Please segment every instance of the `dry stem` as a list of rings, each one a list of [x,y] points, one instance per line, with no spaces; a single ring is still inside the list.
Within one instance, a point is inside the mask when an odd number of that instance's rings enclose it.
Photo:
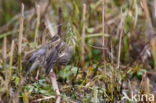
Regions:
[[[11,46],[10,58],[9,69],[9,81],[11,79],[12,73],[12,68],[13,58],[14,46],[14,41],[13,39]]]
[[[40,7],[41,6],[37,5],[36,6],[37,17],[36,22],[35,35],[34,39],[35,47],[36,49],[38,44],[37,45],[38,40],[37,42],[38,36],[39,31],[38,33],[39,29],[40,21]]]
[[[122,14],[121,17],[122,15],[121,20],[119,27],[120,34],[118,35],[120,35],[119,42],[118,56],[117,63],[117,68],[118,70],[120,66],[120,62],[121,50],[122,39],[123,29],[125,18],[125,14],[122,13],[122,10],[121,13]]]
[[[21,4],[22,8],[21,10],[20,23],[20,27],[18,41],[18,72],[20,75],[21,67],[22,67],[21,62],[21,53],[22,45],[23,31],[23,20],[24,22],[23,18],[24,14],[23,15],[24,11],[24,6],[25,5]]]
[[[106,55],[105,44],[105,40],[104,31],[105,33],[104,24],[105,24],[104,17],[105,16],[104,9],[104,1],[106,0],[103,0],[102,11],[102,35],[103,33],[102,40],[102,44],[103,50],[102,51],[103,55],[102,53],[103,57],[104,62],[103,60],[104,64],[104,69],[106,73]]]
[[[81,47],[82,45],[81,50],[81,66],[84,67],[84,62],[85,62],[84,58],[85,54],[85,34],[86,24],[85,23],[86,19],[85,15],[86,17],[86,4],[83,4],[83,12],[82,19],[83,25],[82,30],[82,34]]]
[[[18,55],[21,55],[22,42],[23,34],[23,23],[24,19],[23,21],[24,17],[23,18],[24,14],[23,16],[24,10],[24,5],[22,4],[21,14],[20,19],[20,26],[19,35],[18,48]]]
[[[6,64],[7,60],[7,37],[4,37],[3,42],[3,60],[5,73],[6,87],[8,90],[7,86],[8,88],[8,76],[7,63]]]

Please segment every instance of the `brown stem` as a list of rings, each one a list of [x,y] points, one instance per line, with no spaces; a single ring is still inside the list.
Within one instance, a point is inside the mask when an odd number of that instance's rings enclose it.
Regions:
[[[103,0],[102,11],[102,35],[103,33],[102,40],[102,46],[103,48],[102,53],[104,65],[104,69],[106,73],[106,55],[105,42],[104,32],[105,32],[104,26],[105,24],[104,15],[105,17],[104,8],[104,1],[106,0]]]
[[[82,48],[81,46],[82,50],[81,48],[81,66],[84,67],[84,63],[85,59],[84,61],[85,51],[85,31],[86,27],[85,22],[86,18],[85,14],[86,16],[86,4],[83,4],[83,11],[82,20],[83,24],[82,31],[82,37],[81,44]]]
[[[60,6],[59,10],[59,14],[58,27],[58,35],[62,36],[61,35],[62,25],[62,8]]]
[[[53,88],[56,93],[57,96],[56,103],[60,103],[61,99],[61,97],[58,86],[55,73],[54,73],[52,69],[49,74],[50,76]]]
[[[19,32],[18,43],[18,72],[20,76],[21,66],[22,66],[21,63],[21,55],[22,43],[23,33],[23,29],[24,15],[24,6],[22,3],[21,7],[22,6],[20,20],[20,26],[19,30],[20,28]]]

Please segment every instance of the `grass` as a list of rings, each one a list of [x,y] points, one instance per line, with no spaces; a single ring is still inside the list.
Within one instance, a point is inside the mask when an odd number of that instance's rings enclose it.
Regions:
[[[132,103],[135,101],[129,100],[122,100],[123,95],[124,97],[123,91],[127,91],[127,95],[131,95],[133,91],[140,94],[154,94],[155,89],[154,85],[156,85],[154,76],[156,65],[156,53],[155,55],[156,48],[155,39],[149,37],[149,35],[153,35],[149,30],[155,33],[155,27],[151,26],[145,25],[145,21],[152,25],[152,17],[149,13],[150,7],[145,1],[147,0],[142,0],[144,6],[141,6],[139,1],[135,0],[129,1],[125,3],[123,0],[116,1],[116,0],[109,1],[101,0],[97,1],[95,0],[91,1],[75,0],[64,0],[62,1],[52,0],[41,2],[35,2],[31,7],[25,3],[21,6],[21,12],[15,7],[11,10],[20,13],[18,14],[14,13],[14,17],[6,17],[12,11],[7,11],[2,6],[0,8],[5,16],[0,21],[2,27],[0,27],[0,40],[4,40],[4,42],[0,42],[0,102],[22,103],[37,102],[45,103],[48,102],[52,103],[56,101],[56,94],[52,87],[50,79],[45,73],[44,68],[39,68],[31,73],[24,84],[21,83],[21,79],[24,75],[26,70],[26,58],[37,48],[51,40],[51,37],[59,32],[61,34],[61,38],[74,48],[74,53],[70,62],[65,66],[56,66],[52,69],[55,71],[63,103],[101,103],[105,101],[110,102],[119,102]],[[17,8],[20,8],[20,2],[17,2]],[[6,23],[1,21],[8,19]],[[7,0],[9,4],[11,0]],[[46,10],[43,12],[39,11]]]

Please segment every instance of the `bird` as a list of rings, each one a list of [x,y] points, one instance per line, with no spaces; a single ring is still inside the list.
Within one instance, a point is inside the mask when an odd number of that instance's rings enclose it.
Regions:
[[[62,40],[59,35],[55,35],[48,43],[46,43],[31,53],[32,54],[28,56],[26,64],[26,73],[24,77],[22,78],[21,83],[22,85],[26,79],[28,75],[29,74],[35,69],[39,66],[45,68],[45,73],[50,76],[50,77],[54,91],[55,91],[57,96],[56,97],[56,103],[60,103],[61,99],[61,95],[60,94],[58,85],[55,73],[53,71],[53,67],[57,64],[61,65],[65,65],[69,62],[72,57],[73,53],[73,48],[67,43]]]
[[[25,77],[27,77],[29,73],[30,73],[39,66],[45,68],[45,71],[47,75],[48,75],[52,68],[57,64],[62,65],[66,65],[70,60],[72,56],[73,52],[73,51],[72,47],[71,47],[58,36],[60,35],[57,35],[53,37],[51,41],[43,45],[34,51],[27,59],[26,68],[26,72]]]

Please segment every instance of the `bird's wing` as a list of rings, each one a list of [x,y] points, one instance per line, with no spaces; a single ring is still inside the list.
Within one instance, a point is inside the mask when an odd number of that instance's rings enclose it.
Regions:
[[[42,58],[44,58],[45,53],[46,55],[47,47],[45,45],[36,50],[28,57],[26,65],[26,75],[24,76],[26,76],[34,69],[40,64],[38,63],[42,63]]]
[[[57,62],[58,52],[55,50],[51,52],[49,56],[46,60],[46,74],[48,75],[50,71],[56,63]]]
[[[55,48],[55,50],[54,48],[46,59],[46,63],[45,65],[46,71],[47,76],[48,75],[50,71],[57,62],[59,51],[61,45],[61,41]]]

